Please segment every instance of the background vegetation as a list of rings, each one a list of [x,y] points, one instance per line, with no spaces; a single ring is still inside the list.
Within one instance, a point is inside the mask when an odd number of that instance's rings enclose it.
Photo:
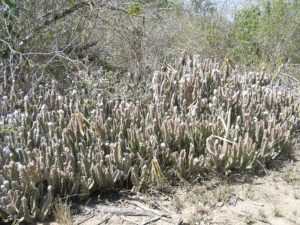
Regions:
[[[163,62],[171,62],[177,54],[185,50],[191,54],[199,54],[201,58],[214,57],[221,59],[227,56],[237,63],[252,65],[262,65],[274,70],[282,63],[288,62],[298,64],[299,60],[300,16],[300,1],[268,0],[257,1],[257,4],[245,4],[233,14],[229,16],[220,9],[219,5],[210,0],[193,0],[189,1],[173,0],[145,0],[127,1],[123,0],[105,1],[98,0],[94,1],[56,0],[28,1],[2,0],[0,7],[0,19],[1,27],[0,40],[1,92],[9,91],[14,80],[24,92],[32,91],[39,83],[45,83],[53,78],[67,85],[80,70],[89,68],[89,71],[101,68],[108,71],[116,72],[120,75],[128,72],[137,77],[145,76],[161,66]]]

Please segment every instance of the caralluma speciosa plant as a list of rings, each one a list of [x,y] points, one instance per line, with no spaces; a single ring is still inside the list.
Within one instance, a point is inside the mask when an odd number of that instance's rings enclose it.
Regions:
[[[119,97],[113,93],[107,93],[105,74],[94,78],[92,82],[75,82],[72,90],[63,94],[58,91],[55,81],[49,85],[41,86],[29,96],[22,96],[12,91],[13,96],[3,96],[1,100],[0,135],[1,140],[0,163],[0,220],[20,220],[30,222],[44,219],[51,213],[53,200],[57,197],[76,196],[79,200],[98,190],[116,185],[129,187],[138,190],[151,182],[160,186],[162,179],[166,179],[170,167],[186,179],[213,170],[223,174],[229,174],[235,172],[255,172],[270,164],[274,159],[291,155],[295,142],[295,135],[299,125],[298,115],[299,105],[289,90],[272,86],[270,77],[266,73],[252,72],[245,74],[234,72],[226,74],[219,70],[218,64],[208,59],[201,63],[195,60],[176,70],[158,71],[153,75],[140,96],[128,97]],[[123,89],[129,93],[133,88],[125,85]]]

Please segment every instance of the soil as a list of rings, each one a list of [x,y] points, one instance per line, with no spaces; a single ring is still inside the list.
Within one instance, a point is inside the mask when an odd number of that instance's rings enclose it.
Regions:
[[[300,225],[300,151],[296,153],[294,160],[287,162],[276,171],[266,171],[266,176],[256,177],[246,181],[244,178],[237,179],[233,182],[226,182],[219,179],[214,179],[194,186],[184,184],[165,193],[156,191],[145,194],[136,194],[134,195],[129,192],[122,192],[120,193],[110,192],[104,196],[99,196],[99,200],[92,200],[83,206],[73,205],[71,211],[74,215],[72,216],[74,225],[100,225],[104,224],[111,225],[121,224],[126,225],[134,224],[139,225],[169,225],[173,224],[184,225],[213,225],[252,224],[263,225],[267,224],[278,225]],[[43,223],[51,225],[66,224],[66,222],[62,222]]]

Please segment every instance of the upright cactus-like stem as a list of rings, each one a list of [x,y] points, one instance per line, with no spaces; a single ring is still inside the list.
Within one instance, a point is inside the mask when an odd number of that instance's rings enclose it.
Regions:
[[[73,83],[69,92],[60,93],[55,82],[50,85],[46,84],[36,90],[38,96],[22,97],[13,92],[13,96],[3,96],[0,123],[0,167],[0,213],[5,215],[6,219],[14,220],[20,218],[28,222],[44,219],[50,214],[53,198],[81,194],[78,198],[84,199],[95,191],[114,186],[133,186],[133,191],[139,191],[151,184],[162,186],[164,179],[174,175],[170,171],[175,171],[178,176],[191,180],[205,172],[214,170],[226,175],[233,171],[238,172],[255,171],[280,156],[287,156],[292,153],[296,138],[296,133],[299,128],[299,101],[288,91],[271,85],[271,79],[263,72],[250,72],[246,75],[228,70],[225,77],[220,70],[220,64],[211,58],[199,63],[196,56],[187,60],[186,66],[177,65],[178,71],[170,68],[165,71],[157,71],[143,88],[144,91],[125,89],[131,85],[115,82],[114,93],[108,93],[111,74],[102,74],[89,77],[88,81]],[[7,101],[14,98],[14,104]]]
[[[223,152],[225,152],[226,155],[227,152],[228,140],[231,124],[231,120],[232,106],[229,106],[227,113],[227,120],[225,133],[224,137]]]

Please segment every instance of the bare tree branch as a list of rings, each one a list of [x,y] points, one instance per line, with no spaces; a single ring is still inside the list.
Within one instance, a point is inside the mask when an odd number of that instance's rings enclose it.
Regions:
[[[85,7],[93,5],[93,3],[89,1],[81,1],[75,4],[71,7],[67,9],[62,12],[56,14],[50,19],[43,22],[42,25],[39,26],[34,29],[33,30],[29,35],[18,44],[20,46],[22,46],[29,40],[38,32],[46,27],[47,27],[54,23],[79,10]],[[103,4],[104,6],[104,3]]]

